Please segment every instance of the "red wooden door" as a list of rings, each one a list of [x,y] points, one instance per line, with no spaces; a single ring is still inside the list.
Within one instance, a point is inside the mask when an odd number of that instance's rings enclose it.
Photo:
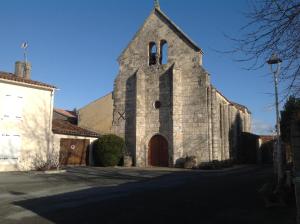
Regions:
[[[166,167],[170,166],[169,165],[168,144],[165,138],[159,135],[156,135],[152,137],[149,143],[148,160],[148,162],[150,166]]]

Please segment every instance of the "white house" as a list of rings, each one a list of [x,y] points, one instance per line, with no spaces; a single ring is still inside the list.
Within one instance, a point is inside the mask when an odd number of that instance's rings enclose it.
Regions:
[[[78,127],[66,121],[53,119],[53,113],[54,95],[56,88],[55,86],[31,80],[30,78],[31,64],[22,62],[16,62],[15,74],[4,72],[0,72],[0,171],[7,171],[30,170],[35,169],[49,159],[49,155],[55,155],[56,163],[58,163],[59,157],[62,157],[62,151],[65,158],[60,158],[60,162],[64,165],[82,165],[91,164],[91,143],[97,139],[100,135]]]
[[[43,157],[51,150],[52,126],[52,120],[53,106],[55,87],[51,85],[40,82],[34,81],[30,79],[30,72],[31,68],[30,63],[16,62],[16,70],[15,74],[3,72],[0,72],[0,171],[27,170],[32,168],[33,160],[38,156]]]

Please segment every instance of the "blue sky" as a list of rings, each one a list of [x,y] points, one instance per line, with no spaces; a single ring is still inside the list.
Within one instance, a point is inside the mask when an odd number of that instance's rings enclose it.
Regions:
[[[55,107],[70,109],[79,108],[113,90],[113,82],[118,72],[117,58],[150,13],[153,7],[153,0],[111,0],[107,1],[91,0],[0,0],[0,25],[1,29],[0,42],[0,71],[14,72],[14,62],[23,58],[23,54],[20,45],[26,39],[30,44],[28,57],[32,65],[32,79],[52,84],[61,89],[56,93]],[[249,71],[242,68],[247,65],[234,61],[232,55],[219,53],[215,50],[221,51],[231,49],[234,44],[223,35],[225,33],[234,37],[240,35],[240,27],[246,23],[243,13],[249,8],[247,0],[229,0],[225,1],[215,0],[204,1],[194,0],[160,0],[161,9],[203,49],[204,53],[203,63],[206,70],[210,71],[212,83],[227,97],[233,101],[246,105],[253,112],[254,132],[259,133],[265,133],[274,127],[275,113],[273,100],[273,83],[267,66],[259,70]]]

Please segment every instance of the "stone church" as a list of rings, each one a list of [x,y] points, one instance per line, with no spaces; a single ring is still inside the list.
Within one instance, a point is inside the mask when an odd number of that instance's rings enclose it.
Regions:
[[[203,51],[175,24],[164,14],[156,2],[154,9],[118,59],[119,65],[119,73],[115,79],[113,95],[113,112],[112,131],[125,139],[127,148],[133,159],[134,165],[139,167],[152,166],[174,166],[187,156],[195,156],[198,163],[219,160],[237,159],[239,137],[242,132],[249,132],[251,128],[251,113],[246,107],[229,100],[218,91],[210,82],[210,75],[204,68],[202,63]]]

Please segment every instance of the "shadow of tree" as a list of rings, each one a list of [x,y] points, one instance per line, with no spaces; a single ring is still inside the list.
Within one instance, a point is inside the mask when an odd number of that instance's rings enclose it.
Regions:
[[[21,222],[26,223],[38,222],[42,216],[43,221],[59,224],[68,223],[142,223],[176,223],[181,222],[193,223],[200,216],[203,223],[274,223],[278,224],[294,213],[290,208],[272,211],[264,208],[262,203],[256,190],[258,185],[264,182],[266,177],[269,173],[262,172],[254,173],[245,170],[237,173],[228,173],[224,175],[217,173],[202,174],[198,172],[179,172],[152,179],[147,183],[147,179],[138,181],[133,183],[124,183],[116,186],[98,187],[67,193],[15,202],[12,204],[19,206],[36,214],[36,217],[24,217]],[[124,171],[112,171],[117,173]]]
[[[112,179],[125,180],[130,182],[118,184],[113,184],[116,186],[108,186],[94,187],[87,189],[66,193],[51,196],[32,199],[15,202],[13,204],[24,208],[31,211],[48,220],[56,224],[76,222],[73,218],[72,212],[72,208],[92,203],[99,203],[119,197],[128,196],[133,189],[135,193],[143,193],[143,192],[156,187],[156,180],[157,178],[153,178],[151,183],[147,183],[147,186],[143,185],[149,180],[149,177],[142,177],[123,174],[115,171],[113,175],[110,171],[99,174],[91,171],[91,173],[86,175],[91,175],[98,179],[99,178]],[[72,171],[76,173],[76,177],[71,178],[67,178],[67,181],[85,181],[86,178],[80,175],[85,173],[78,170],[76,171]],[[97,223],[101,220],[94,220],[90,217],[85,218],[85,223]],[[61,213],[62,209],[64,210],[63,214]],[[65,176],[61,176],[62,178],[66,178]],[[143,174],[147,173],[145,170]],[[171,177],[173,174],[169,174]],[[96,215],[98,213],[94,211]]]

